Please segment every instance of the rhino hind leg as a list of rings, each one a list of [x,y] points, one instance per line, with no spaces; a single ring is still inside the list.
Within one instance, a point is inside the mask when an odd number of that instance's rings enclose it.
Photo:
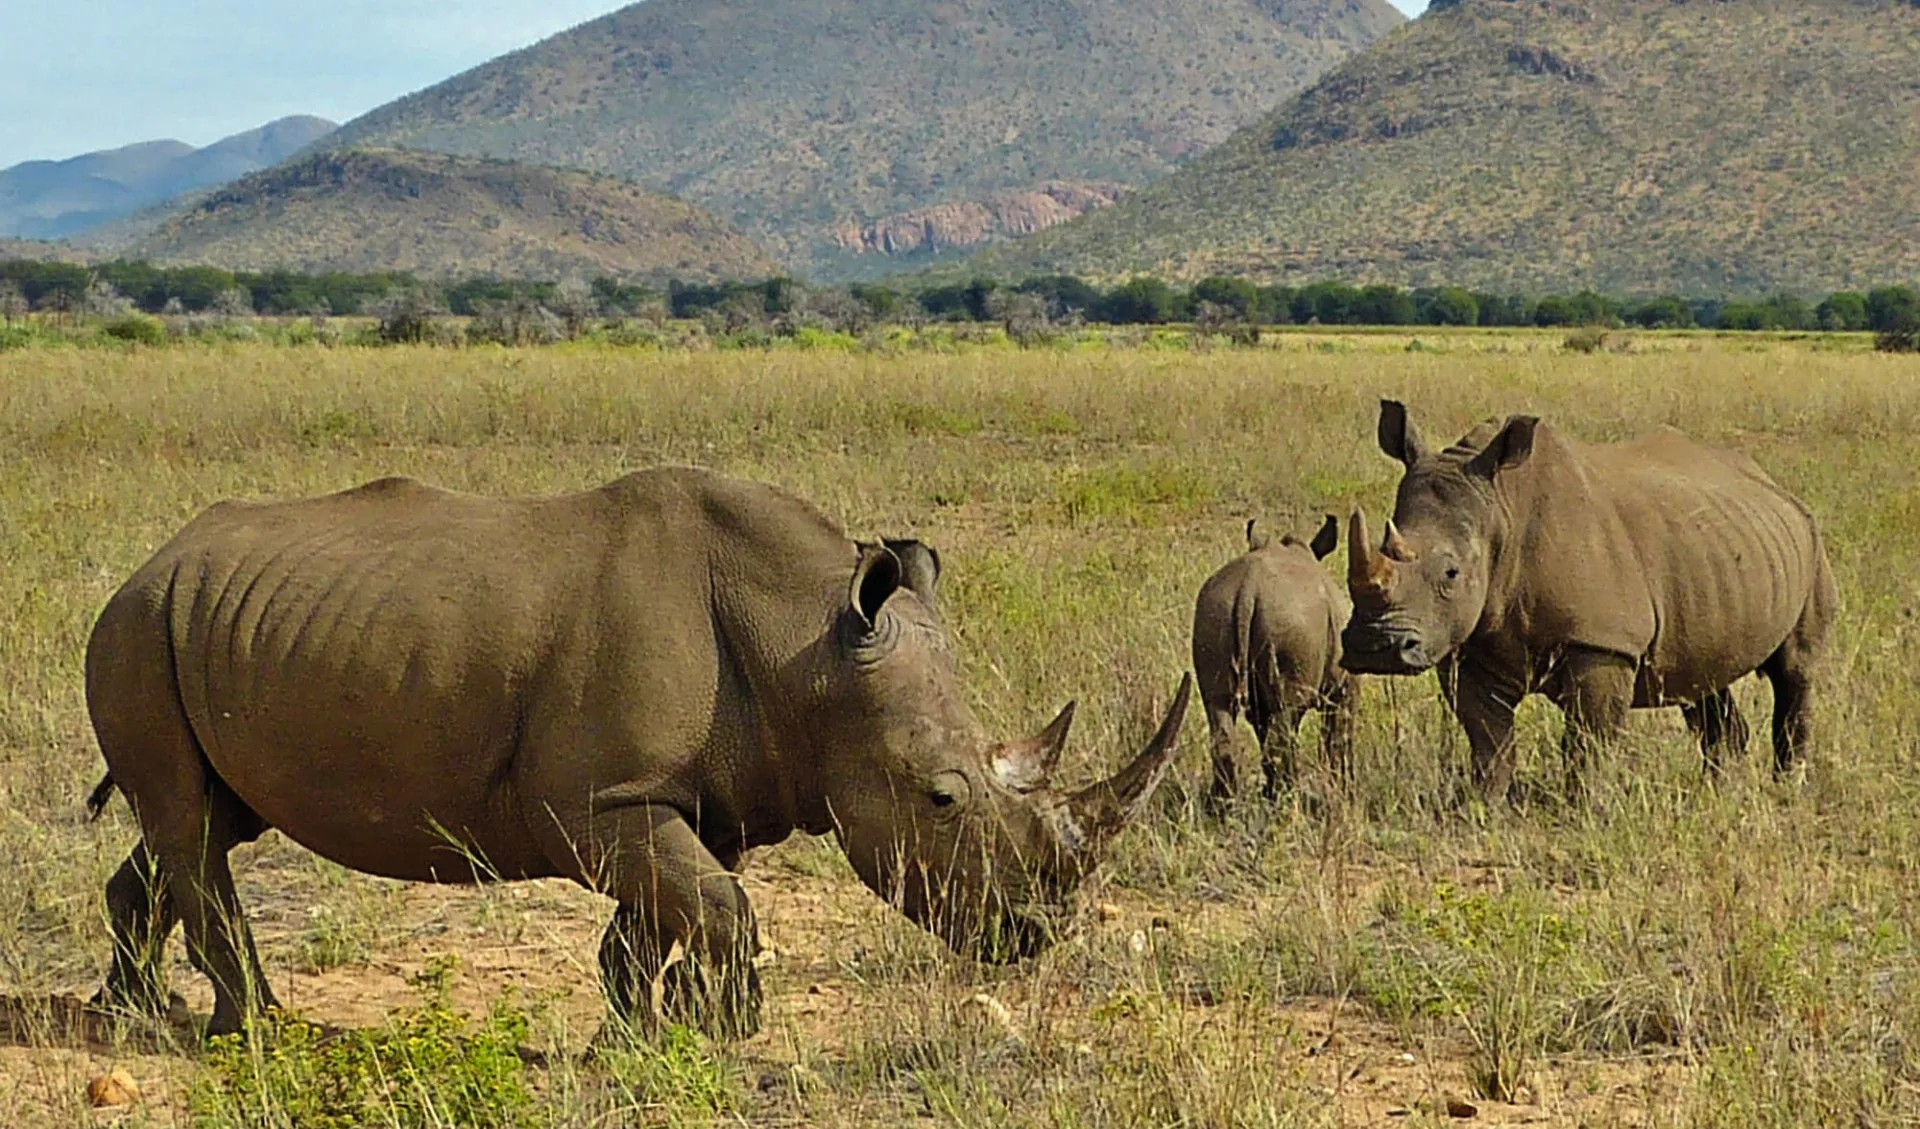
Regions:
[[[1808,746],[1812,715],[1813,686],[1810,661],[1803,655],[1794,653],[1791,640],[1764,663],[1761,669],[1772,685],[1774,700],[1772,724],[1775,776],[1783,778],[1789,776]]]
[[[758,1030],[761,995],[753,959],[759,945],[752,909],[733,872],[702,844],[681,813],[660,805],[642,805],[596,814],[589,837],[592,872],[574,876],[583,884],[614,896],[618,906],[603,937],[598,960],[613,1022],[651,1036],[661,1021],[692,1026],[718,1038],[745,1038]],[[652,994],[657,983],[661,996],[657,1009]]]
[[[1703,697],[1699,703],[1682,708],[1689,731],[1695,735],[1701,747],[1705,769],[1709,776],[1717,778],[1727,753],[1738,756],[1744,753],[1750,741],[1750,730],[1729,687]]]
[[[1838,591],[1824,552],[1820,557],[1810,598],[1792,632],[1760,668],[1770,682],[1774,692],[1773,733],[1776,777],[1788,777],[1808,747],[1811,732],[1816,668],[1825,650],[1827,638],[1838,609]]]
[[[1289,703],[1282,705],[1270,719],[1261,744],[1263,783],[1263,798],[1270,803],[1278,801],[1281,796],[1294,788],[1298,776],[1297,753],[1299,730],[1306,711]]]
[[[168,1002],[163,966],[165,944],[178,918],[166,887],[166,879],[143,842],[138,844],[107,884],[106,898],[113,949],[112,963],[105,982],[90,1002],[90,1006],[151,1016],[164,1015]]]
[[[1236,795],[1238,786],[1235,754],[1238,741],[1238,712],[1230,707],[1216,707],[1209,705],[1207,713],[1211,767],[1211,782],[1205,801],[1208,815],[1219,817]]]
[[[170,664],[138,661],[155,649],[145,621],[109,620],[105,614],[89,653],[88,703],[101,749],[114,780],[133,807],[142,831],[142,843],[110,881],[106,890],[115,956],[102,1001],[139,1000],[156,992],[153,962],[175,918],[182,924],[189,959],[212,983],[216,1003],[207,1029],[210,1036],[240,1032],[250,1016],[274,1003],[233,884],[227,856],[234,846],[257,838],[268,826],[223,782],[205,756],[180,705]]]
[[[166,877],[167,898],[181,921],[190,963],[212,982],[216,1006],[206,1031],[214,1036],[241,1032],[249,1018],[278,1005],[265,975],[230,871],[229,854],[235,846],[259,838],[267,826],[217,778],[208,790],[199,812],[189,816],[194,826],[174,828],[159,836],[160,847],[152,834],[148,840]]]

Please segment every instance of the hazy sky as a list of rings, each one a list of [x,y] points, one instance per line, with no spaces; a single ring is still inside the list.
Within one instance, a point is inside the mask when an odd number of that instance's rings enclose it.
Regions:
[[[0,169],[29,159],[60,158],[144,140],[173,138],[198,146],[290,114],[314,114],[341,122],[498,55],[623,6],[620,0],[192,0],[0,0]],[[1425,7],[1426,0],[1391,0],[1410,15]]]

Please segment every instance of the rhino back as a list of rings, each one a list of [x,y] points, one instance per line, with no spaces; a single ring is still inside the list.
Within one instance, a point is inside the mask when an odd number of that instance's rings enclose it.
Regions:
[[[263,818],[318,852],[355,868],[414,879],[459,860],[438,850],[440,827],[461,837],[504,873],[554,873],[529,808],[530,794],[573,788],[585,804],[593,789],[620,786],[697,806],[706,792],[725,791],[698,755],[720,696],[711,589],[715,559],[750,585],[798,530],[802,556],[836,544],[830,526],[774,492],[690,470],[635,474],[598,490],[550,498],[494,499],[452,494],[398,479],[301,502],[218,506],[190,525],[157,556],[147,572],[170,576],[168,611],[182,704],[214,770]],[[751,522],[753,501],[786,521]]]
[[[1743,457],[1709,448],[1671,430],[1625,444],[1589,445],[1567,440],[1541,425],[1531,460],[1499,485],[1514,527],[1494,579],[1488,621],[1503,640],[1536,657],[1573,643],[1642,659],[1642,704],[1690,699],[1754,669],[1785,637],[1808,600],[1819,559],[1818,539],[1806,510]]]
[[[1252,692],[1248,680],[1266,675],[1294,685],[1267,689],[1294,698],[1310,698],[1338,666],[1338,631],[1344,626],[1346,599],[1318,563],[1299,549],[1277,545],[1236,558],[1207,581],[1197,602],[1194,635],[1194,661],[1202,693],[1209,706],[1229,693],[1244,705]]]
[[[1609,478],[1621,484],[1613,499],[1646,573],[1656,612],[1656,631],[1646,659],[1641,696],[1650,704],[1666,699],[1691,700],[1757,668],[1782,643],[1806,609],[1825,563],[1823,546],[1809,511],[1744,455],[1709,447],[1669,430],[1637,442],[1602,449],[1599,456],[1610,468]]]

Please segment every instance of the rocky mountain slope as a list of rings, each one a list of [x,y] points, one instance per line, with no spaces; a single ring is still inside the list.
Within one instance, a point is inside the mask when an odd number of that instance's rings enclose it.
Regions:
[[[1292,282],[1322,278],[1544,290],[1737,293],[1792,289],[1808,293],[1912,279],[1920,273],[1920,7],[1908,0],[1451,0],[1328,75],[1181,172],[1110,207],[981,258],[980,269],[1007,275],[1060,270],[1112,277],[1135,269],[1185,278],[1224,272]]]
[[[725,0],[646,0],[382,107],[342,128],[338,145],[378,144],[581,168],[618,175],[708,208],[779,246],[790,263],[829,269],[849,254],[840,235],[931,206],[987,202],[1008,193],[1046,193],[1050,181],[1143,184],[1164,175],[1403,22],[1386,0],[787,0],[778,4]]]
[[[516,164],[389,150],[354,150],[311,155],[256,173],[192,202],[119,252],[163,263],[205,263],[233,269],[366,272],[409,271],[428,276],[484,274],[548,279],[605,275],[653,281],[761,277],[776,269],[763,250],[731,226],[700,209],[609,177]]]

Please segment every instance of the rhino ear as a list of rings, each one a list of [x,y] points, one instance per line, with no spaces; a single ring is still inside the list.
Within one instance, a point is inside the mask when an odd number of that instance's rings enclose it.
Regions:
[[[1484,449],[1465,464],[1466,472],[1491,480],[1499,471],[1515,469],[1525,463],[1532,453],[1539,421],[1537,417],[1516,415],[1509,418],[1502,430],[1490,441]]]
[[[1411,421],[1405,407],[1401,402],[1383,399],[1380,403],[1380,412],[1377,428],[1377,437],[1380,448],[1384,453],[1411,469],[1426,452],[1417,429]]]
[[[873,632],[887,600],[904,585],[904,571],[900,558],[883,544],[860,544],[860,555],[852,577],[849,593],[849,610],[867,632]]]
[[[1327,514],[1321,528],[1315,536],[1309,546],[1316,560],[1324,560],[1338,547],[1339,521],[1335,515]]]
[[[933,547],[917,540],[907,539],[887,539],[884,544],[901,562],[905,586],[930,608],[936,607],[937,585],[941,570],[939,554]]]
[[[1257,552],[1266,548],[1271,544],[1271,538],[1264,533],[1256,532],[1257,519],[1249,519],[1246,525],[1246,538],[1249,551]]]

